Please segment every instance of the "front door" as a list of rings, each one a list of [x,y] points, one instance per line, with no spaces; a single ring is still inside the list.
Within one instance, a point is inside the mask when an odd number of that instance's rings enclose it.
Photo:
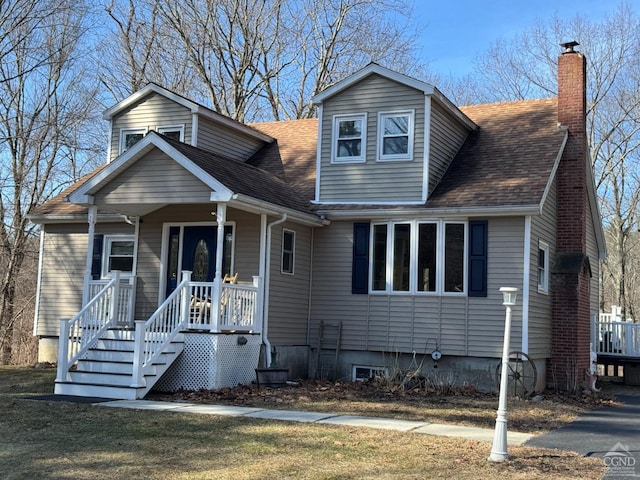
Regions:
[[[166,296],[175,290],[181,271],[192,271],[192,280],[200,282],[212,282],[215,276],[216,240],[216,226],[211,225],[207,226],[185,226],[181,232],[179,227],[171,227],[170,232],[167,269]],[[178,254],[182,250],[182,255]]]
[[[203,282],[213,282],[215,275],[215,268],[217,241],[217,225],[210,225],[172,226],[169,230],[169,238],[166,283],[166,297],[176,289],[182,271],[192,271],[192,281]],[[224,241],[222,275],[229,273],[232,261],[233,227],[225,224],[224,231]]]

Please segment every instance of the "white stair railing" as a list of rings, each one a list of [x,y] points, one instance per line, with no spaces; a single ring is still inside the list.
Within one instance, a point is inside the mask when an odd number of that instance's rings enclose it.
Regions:
[[[115,271],[111,280],[70,320],[60,319],[59,345],[57,375],[56,381],[70,381],[69,370],[73,364],[93,346],[110,325],[114,324],[119,307],[118,305],[120,297],[119,289],[120,285],[120,272]]]
[[[147,321],[135,321],[135,342],[133,362],[133,377],[131,386],[137,388],[146,386],[145,375],[151,368],[153,363],[157,360],[165,349],[187,324],[189,310],[190,282],[191,272],[183,270],[183,278],[181,282]]]

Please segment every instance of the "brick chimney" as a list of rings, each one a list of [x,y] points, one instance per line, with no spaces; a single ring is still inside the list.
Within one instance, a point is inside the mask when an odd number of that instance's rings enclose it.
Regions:
[[[589,213],[587,186],[588,152],[586,125],[586,58],[574,49],[578,42],[570,42],[562,44],[564,50],[558,60],[558,123],[568,130],[568,138],[557,172],[557,215],[556,254],[551,272],[552,328],[551,356],[547,372],[547,383],[552,387],[571,390],[583,386],[585,379],[585,374],[590,362],[590,285],[591,272],[587,254],[587,217]]]

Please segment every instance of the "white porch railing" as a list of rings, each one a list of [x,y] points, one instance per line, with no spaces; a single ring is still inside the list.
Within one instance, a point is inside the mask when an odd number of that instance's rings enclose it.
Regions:
[[[613,306],[611,313],[600,313],[598,318],[595,322],[592,341],[595,353],[614,356],[640,357],[640,324],[636,324],[630,319],[623,321],[621,315],[619,307]]]
[[[232,331],[261,332],[261,318],[259,314],[261,310],[260,285],[260,278],[255,276],[253,285],[249,285],[222,283],[219,303],[214,301],[215,283],[199,282],[191,282],[189,319],[188,328],[198,330],[203,330],[216,332],[223,331]]]
[[[65,319],[60,320],[60,329],[57,376],[57,381],[65,381],[69,379],[69,369],[84,353],[96,343],[102,333],[106,331],[108,327],[115,324],[118,312],[118,302],[112,302],[113,298],[120,298],[120,279],[119,272],[114,272],[113,278],[105,284],[75,316],[69,320]]]
[[[133,327],[133,318],[135,293],[135,277],[128,277],[120,280],[116,317],[115,325]],[[89,283],[89,299],[94,298],[104,287],[110,280],[106,279],[102,280],[91,280]]]
[[[256,276],[253,286],[222,284],[220,302],[212,302],[215,283],[190,281],[191,272],[183,272],[183,280],[147,321],[136,321],[132,387],[146,387],[145,375],[167,346],[185,328],[210,331],[238,330],[252,332],[260,332],[260,315],[259,280]]]

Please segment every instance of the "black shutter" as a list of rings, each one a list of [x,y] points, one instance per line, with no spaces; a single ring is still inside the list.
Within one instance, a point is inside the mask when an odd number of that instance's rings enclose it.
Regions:
[[[487,297],[487,260],[488,238],[488,221],[469,221],[469,275],[468,296],[473,297]]]
[[[354,223],[353,228],[353,251],[352,274],[352,294],[368,294],[369,261],[369,247],[370,227],[370,223]]]
[[[91,276],[92,280],[98,280],[101,278],[102,262],[103,239],[103,235],[99,234],[94,236],[93,249],[91,268]]]

